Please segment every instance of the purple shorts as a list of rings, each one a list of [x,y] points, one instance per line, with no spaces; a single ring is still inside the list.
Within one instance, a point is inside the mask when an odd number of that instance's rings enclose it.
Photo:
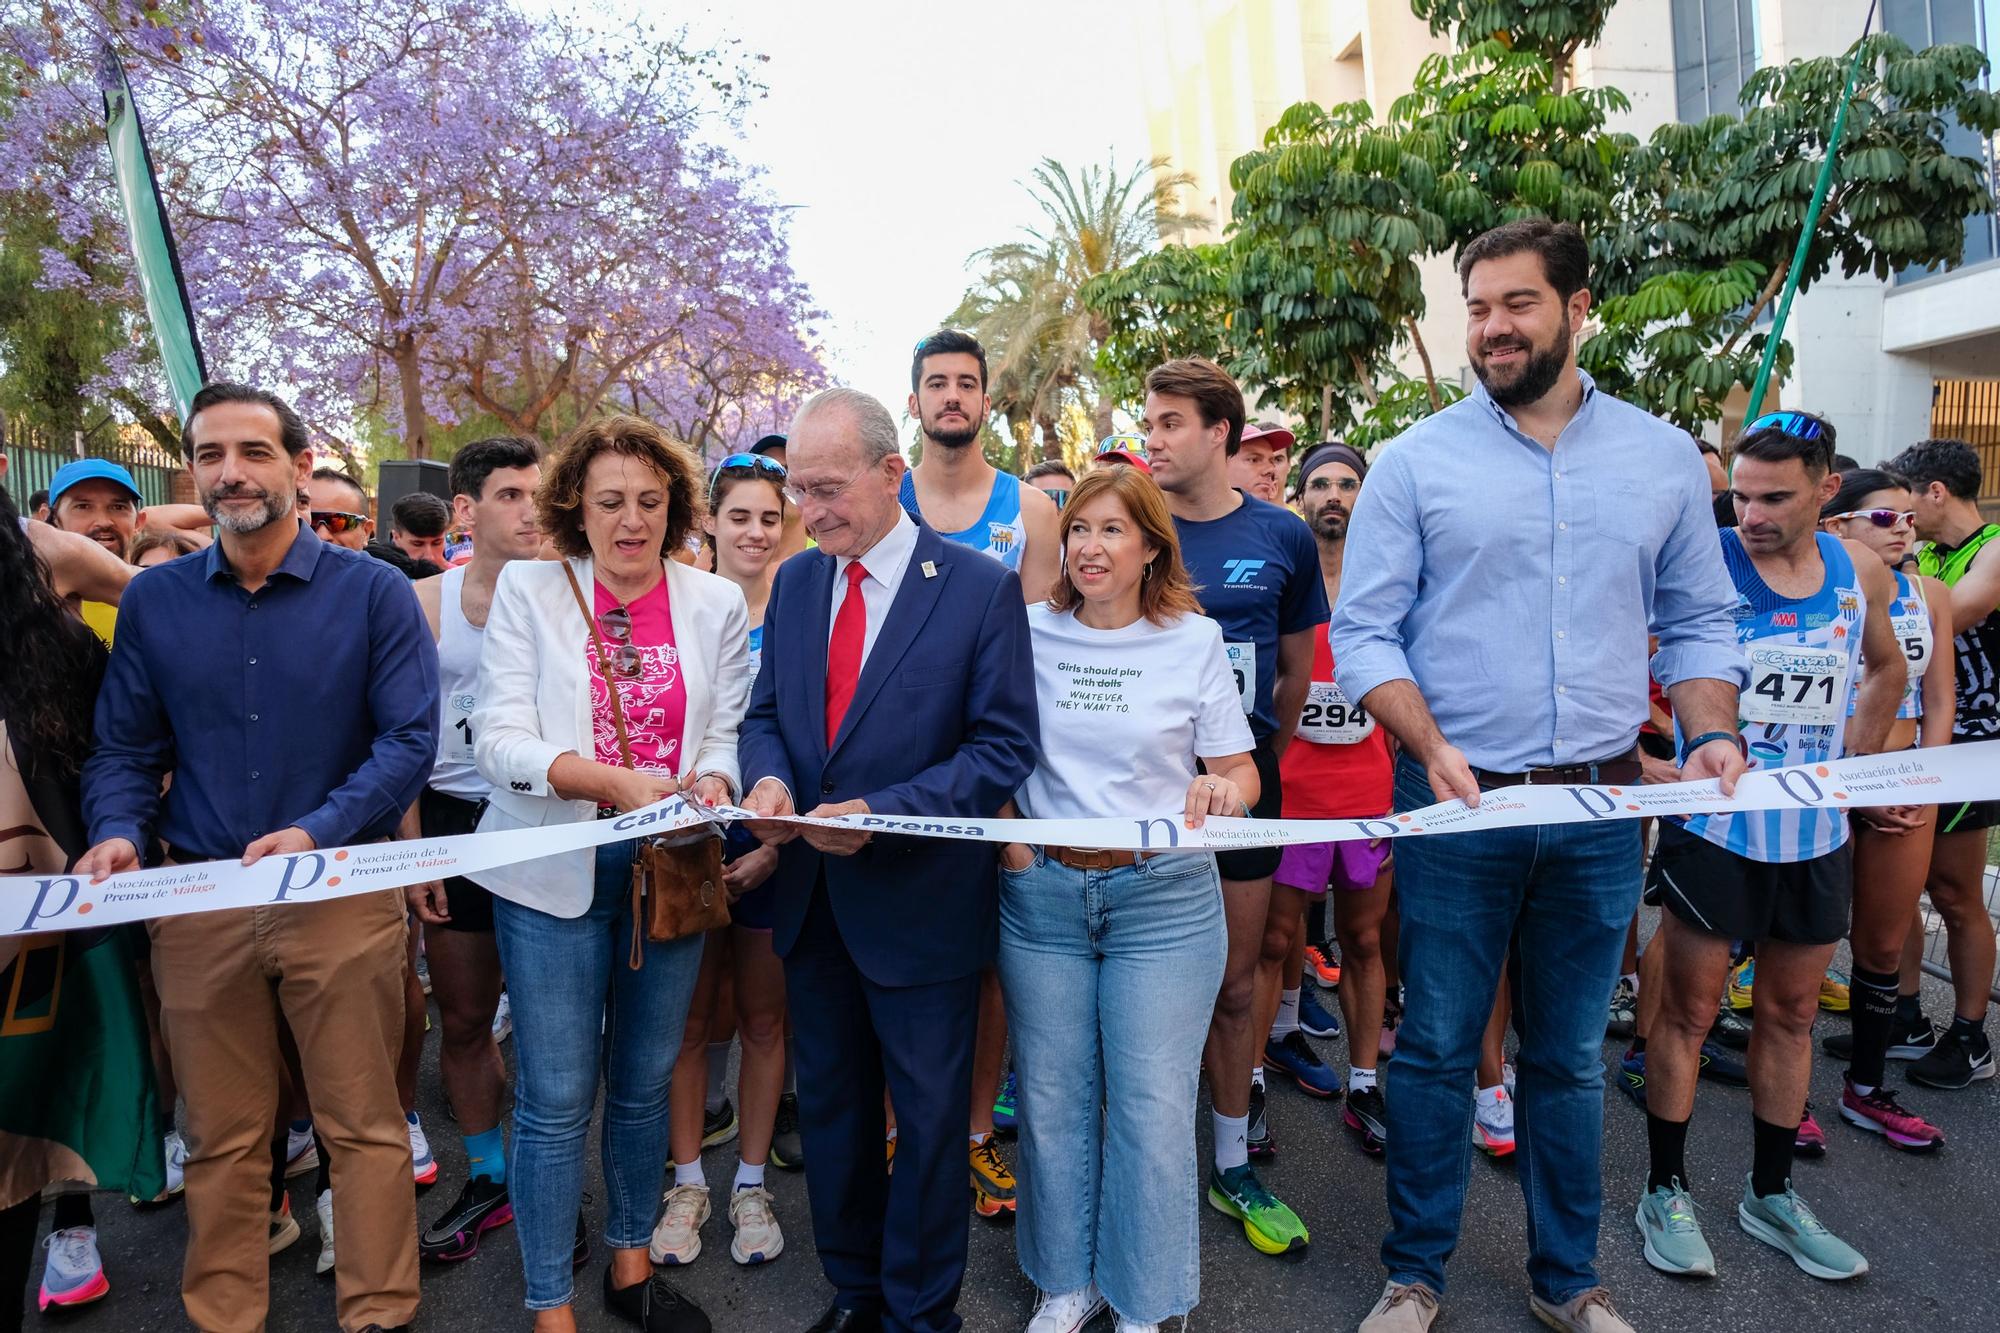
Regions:
[[[1391,853],[1389,841],[1348,840],[1348,841],[1285,845],[1282,851],[1280,863],[1274,875],[1274,882],[1314,895],[1323,894],[1329,885],[1345,891],[1365,891],[1373,887],[1380,873],[1389,864]]]

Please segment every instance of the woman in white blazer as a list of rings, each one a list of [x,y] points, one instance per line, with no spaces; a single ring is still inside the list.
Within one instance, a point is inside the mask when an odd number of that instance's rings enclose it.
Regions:
[[[501,574],[487,622],[473,730],[475,762],[494,789],[481,831],[583,821],[645,805],[683,788],[708,801],[729,801],[740,786],[735,735],[748,698],[747,607],[735,584],[669,560],[702,516],[700,467],[689,451],[643,419],[614,416],[579,426],[556,447],[537,495],[540,525],[562,560],[514,562]],[[538,1330],[572,1329],[572,1253],[583,1246],[583,1155],[601,1068],[606,1096],[601,1156],[607,1189],[605,1300],[612,1310],[653,1333],[706,1333],[710,1323],[693,1302],[653,1273],[647,1250],[669,1145],[669,1082],[701,956],[701,937],[644,945],[642,967],[627,967],[633,928],[630,889],[634,842],[536,859],[481,875],[495,898],[495,934],[513,1008],[517,1057],[515,1128],[508,1177],[526,1279],[526,1300]],[[634,765],[624,768],[609,701],[617,689]],[[600,659],[577,592],[590,606],[605,656]]]

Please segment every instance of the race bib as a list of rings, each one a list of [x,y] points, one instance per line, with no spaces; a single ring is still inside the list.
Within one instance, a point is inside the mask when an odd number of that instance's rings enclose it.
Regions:
[[[1234,678],[1243,711],[1247,714],[1254,712],[1256,700],[1256,650],[1254,644],[1227,642],[1225,646],[1226,657]]]
[[[1927,609],[1921,608],[1912,613],[1892,615],[1891,624],[1906,657],[1909,683],[1914,684],[1921,679],[1927,667],[1931,652],[1931,636]]]
[[[1744,721],[1794,725],[1832,725],[1839,720],[1846,703],[1843,687],[1848,658],[1844,650],[1763,645],[1749,647],[1749,683],[1740,695],[1739,712]]]
[[[440,739],[440,762],[471,766],[474,762],[473,736],[470,718],[476,706],[476,696],[469,692],[452,692],[444,696],[443,730]]]
[[[1343,745],[1360,743],[1374,733],[1376,722],[1359,704],[1350,702],[1335,682],[1311,682],[1296,735],[1300,738],[1316,744]]]

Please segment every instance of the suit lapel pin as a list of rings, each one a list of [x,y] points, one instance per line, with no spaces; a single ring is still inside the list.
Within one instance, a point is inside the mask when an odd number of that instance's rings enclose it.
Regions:
[[[936,577],[937,572],[935,563],[929,560],[922,562],[921,567],[924,577],[928,579]]]

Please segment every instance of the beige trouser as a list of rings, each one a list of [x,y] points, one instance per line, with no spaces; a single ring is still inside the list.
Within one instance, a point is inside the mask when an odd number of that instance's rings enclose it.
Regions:
[[[191,1322],[208,1333],[257,1333],[266,1326],[269,1274],[270,1139],[281,1079],[278,1022],[281,1013],[296,1039],[318,1131],[329,1152],[338,1257],[335,1273],[339,1324],[351,1333],[373,1324],[392,1327],[410,1322],[419,1300],[417,1236],[410,1144],[394,1081],[403,1036],[406,929],[402,893],[389,890],[333,901],[195,914],[149,922],[162,1026],[187,1108],[186,1201],[189,1225],[182,1298]]]

